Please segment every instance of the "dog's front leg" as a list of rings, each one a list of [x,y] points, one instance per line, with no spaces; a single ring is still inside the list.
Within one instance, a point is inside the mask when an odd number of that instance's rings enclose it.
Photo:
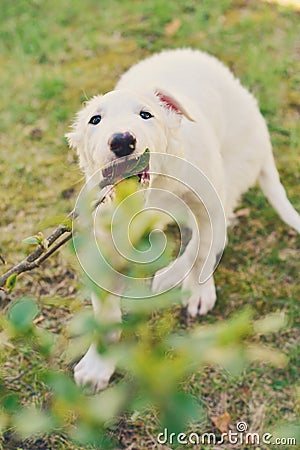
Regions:
[[[75,381],[79,385],[84,386],[88,386],[95,392],[99,391],[106,388],[112,375],[115,370],[115,361],[110,356],[100,355],[96,348],[96,344],[92,343],[85,355],[75,367],[74,372]],[[120,300],[118,297],[111,295],[104,301],[99,300],[95,294],[92,294],[92,302],[95,315],[99,321],[107,325],[121,322]],[[120,336],[120,331],[114,331],[108,336],[109,342],[114,342],[118,340]]]
[[[223,214],[216,213],[213,218],[201,213],[197,218],[197,223],[199,234],[199,245],[195,259],[192,259],[196,244],[195,234],[196,230],[193,230],[193,236],[186,250],[186,257],[190,259],[191,269],[185,278],[182,284],[182,289],[187,292],[188,296],[185,302],[189,315],[195,317],[197,314],[204,315],[213,308],[216,300],[216,292],[213,275],[215,269],[223,252],[226,240],[226,224]]]
[[[182,289],[188,296],[184,302],[190,316],[204,315],[213,308],[216,300],[216,294],[213,276],[214,270],[223,251],[226,239],[226,226],[224,217],[222,210],[216,211],[213,217],[208,215],[203,208],[190,202],[190,203],[198,213],[194,215],[197,221],[191,222],[192,236],[183,254],[166,268],[159,270],[154,276],[152,287],[154,293],[159,293],[167,290],[179,284],[182,284]]]

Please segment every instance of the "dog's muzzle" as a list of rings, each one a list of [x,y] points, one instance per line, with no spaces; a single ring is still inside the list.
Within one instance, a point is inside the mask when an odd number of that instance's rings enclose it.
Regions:
[[[136,147],[136,138],[132,133],[128,132],[123,132],[125,133],[116,133],[112,135],[108,142],[110,147],[110,150],[118,157],[128,156],[129,155],[133,153]]]

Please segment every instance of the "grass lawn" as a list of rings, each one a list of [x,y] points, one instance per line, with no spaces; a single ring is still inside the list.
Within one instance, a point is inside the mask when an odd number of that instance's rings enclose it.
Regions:
[[[257,98],[270,130],[278,169],[293,205],[300,211],[300,25],[300,8],[256,0],[143,0],[84,0],[14,0],[1,0],[0,31],[0,71],[1,93],[0,130],[0,180],[1,188],[0,217],[0,253],[7,263],[0,267],[4,271],[27,254],[29,248],[21,240],[50,225],[46,219],[64,215],[72,209],[83,180],[73,153],[68,150],[64,136],[75,113],[85,99],[111,89],[123,71],[136,61],[161,49],[187,46],[208,51],[225,62]],[[282,223],[259,189],[253,188],[244,197],[239,225],[229,232],[229,244],[216,274],[219,299],[214,310],[199,321],[206,323],[220,322],[250,303],[257,319],[270,312],[284,311],[288,318],[288,327],[265,338],[257,336],[257,343],[267,343],[284,352],[289,358],[288,366],[280,369],[260,363],[254,364],[236,376],[215,368],[207,368],[186,380],[185,388],[203,403],[206,414],[194,431],[213,432],[218,428],[210,418],[228,414],[232,424],[244,420],[253,432],[271,432],[283,423],[288,434],[287,424],[295,423],[300,412],[299,393],[299,307],[300,289],[299,236]],[[20,278],[14,291],[8,296],[0,291],[1,308],[6,313],[9,303],[25,295],[30,295],[37,300],[41,311],[39,318],[40,326],[58,334],[62,351],[52,357],[53,367],[66,370],[63,349],[67,342],[65,327],[72,314],[80,308],[82,298],[78,276],[69,260],[67,251],[53,256],[43,267]],[[46,405],[50,394],[38,375],[43,369],[42,362],[29,345],[2,346],[0,376],[3,389],[9,389],[21,396],[23,404]],[[160,430],[154,414],[148,412],[121,418],[113,433],[119,440],[121,448],[133,449],[169,448],[153,446]],[[0,449],[83,449],[60,433],[20,442],[9,432],[0,436]],[[180,311],[175,311],[176,320],[180,321]],[[171,448],[187,448],[178,445]]]

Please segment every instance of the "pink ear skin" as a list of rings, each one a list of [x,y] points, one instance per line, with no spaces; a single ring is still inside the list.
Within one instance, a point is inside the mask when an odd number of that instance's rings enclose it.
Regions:
[[[196,122],[195,121],[190,115],[184,107],[173,97],[165,91],[161,90],[157,90],[156,92],[155,90],[155,94],[163,104],[164,105],[169,109],[175,113],[182,115],[192,122]]]

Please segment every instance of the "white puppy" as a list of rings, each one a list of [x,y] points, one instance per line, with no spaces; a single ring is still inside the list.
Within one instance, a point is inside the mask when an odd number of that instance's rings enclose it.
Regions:
[[[77,149],[80,165],[88,179],[98,169],[112,161],[125,155],[143,153],[147,147],[152,152],[165,153],[183,158],[199,168],[212,185],[222,203],[227,221],[232,218],[233,212],[242,194],[258,180],[263,192],[284,221],[300,233],[300,217],[288,200],[275,166],[267,127],[254,98],[221,62],[205,53],[188,49],[181,49],[157,54],[137,64],[122,76],[114,91],[92,98],[78,114],[71,133],[67,135],[70,146]],[[222,230],[223,216],[214,206],[206,213],[207,205],[201,205],[190,189],[159,175],[151,176],[151,171],[172,174],[172,167],[152,167],[150,158],[150,186],[174,191],[188,204],[196,219],[196,227],[200,230],[201,244],[195,260],[195,223],[192,227],[194,234],[185,251],[176,270],[157,273],[153,281],[153,291],[157,292],[169,288],[184,277],[183,288],[191,293],[187,303],[189,315],[205,314],[213,308],[216,298],[215,286],[211,275],[205,283],[199,284],[199,276],[206,264],[206,274],[212,274],[223,244],[222,239],[215,239],[215,244],[211,245],[211,220],[217,233]],[[93,345],[75,369],[75,378],[78,384],[90,383],[97,390],[105,387],[114,370],[113,362],[100,357]],[[121,314],[116,300],[104,312],[105,317],[112,320],[120,320]],[[93,304],[98,312],[100,307],[97,299],[93,298]]]

